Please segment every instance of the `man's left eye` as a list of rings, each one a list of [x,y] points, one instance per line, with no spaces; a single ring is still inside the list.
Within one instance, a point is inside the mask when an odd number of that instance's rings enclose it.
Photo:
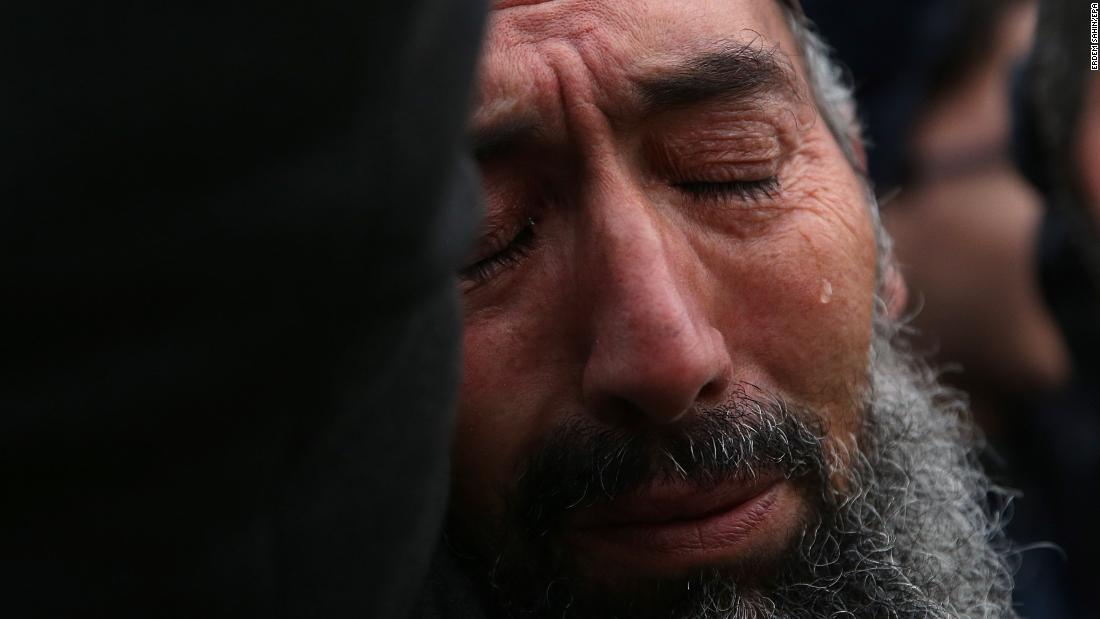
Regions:
[[[701,181],[686,181],[674,183],[673,187],[699,201],[708,201],[732,199],[738,199],[744,201],[760,201],[774,199],[781,189],[778,177],[772,176],[764,179],[717,182]]]

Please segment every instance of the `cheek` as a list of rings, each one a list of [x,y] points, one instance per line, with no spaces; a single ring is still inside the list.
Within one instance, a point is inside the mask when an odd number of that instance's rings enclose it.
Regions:
[[[454,449],[454,483],[456,495],[478,512],[497,512],[495,490],[505,484],[513,467],[525,424],[522,412],[526,409],[508,387],[512,382],[523,379],[522,375],[509,370],[514,364],[501,361],[522,356],[523,350],[515,350],[513,337],[493,329],[467,324],[464,340],[463,377],[460,393],[460,404]]]
[[[772,234],[753,243],[736,247],[721,280],[728,293],[722,297],[726,305],[713,315],[726,317],[722,328],[736,366],[746,368],[746,374],[800,402],[827,413],[834,428],[841,432],[854,429],[858,410],[851,405],[865,384],[872,325],[875,279],[875,240],[863,192],[853,178],[851,186],[823,179],[813,182],[807,177],[802,185],[831,188],[816,193],[792,188],[791,200],[799,206],[783,216],[783,221]],[[841,169],[833,179],[845,177]]]
[[[770,295],[764,288],[753,308],[767,338],[766,344],[757,351],[782,384],[796,385],[803,396],[812,398],[815,393],[829,393],[833,398],[850,396],[852,384],[864,379],[871,332],[874,282],[873,255],[865,261],[852,261],[852,248],[830,236],[829,230],[802,230],[788,239],[786,256],[773,262],[771,270],[775,281]]]
[[[556,406],[551,396],[561,391],[551,387],[565,380],[561,374],[568,371],[566,364],[553,360],[559,356],[552,346],[558,328],[544,320],[545,316],[559,316],[536,295],[530,295],[504,309],[488,315],[466,316],[464,341],[464,374],[460,392],[460,404],[454,449],[453,477],[456,497],[467,511],[483,515],[500,513],[500,494],[511,484],[532,444],[536,443],[550,421]]]

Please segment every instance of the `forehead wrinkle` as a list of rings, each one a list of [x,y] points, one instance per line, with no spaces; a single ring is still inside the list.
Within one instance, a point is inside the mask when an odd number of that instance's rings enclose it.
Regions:
[[[537,43],[549,38],[576,39],[595,30],[606,29],[609,25],[625,31],[623,22],[631,17],[628,8],[632,2],[616,1],[570,0],[557,0],[534,5],[526,5],[520,10],[495,10],[490,16],[491,30],[501,25],[509,32],[510,36],[523,43]]]
[[[622,99],[622,92],[629,89],[624,70],[593,46],[600,47],[588,34],[597,27],[591,26],[570,36],[549,36],[537,42],[521,42],[495,41],[491,47],[496,70],[488,83],[483,83],[471,125],[470,136],[474,145],[484,152],[499,155],[522,143],[537,143],[545,146],[590,148],[595,135],[608,137],[615,111],[612,101]],[[527,63],[514,62],[520,58],[527,58]]]
[[[484,96],[474,116],[474,126],[526,124],[537,128],[538,141],[568,141],[577,128],[564,116],[571,113],[569,106],[582,100],[598,108],[613,129],[644,118],[660,109],[689,104],[705,97],[755,105],[774,105],[783,101],[807,103],[810,99],[797,59],[781,48],[787,26],[778,18],[778,4],[758,18],[766,32],[782,28],[769,38],[752,28],[742,28],[739,35],[706,35],[671,44],[666,36],[654,41],[640,35],[654,15],[628,10],[618,3],[561,0],[496,12],[492,19],[486,52],[493,68],[488,87],[478,90]],[[584,86],[583,97],[564,97],[562,80],[570,72],[578,74],[567,77]],[[574,95],[582,92],[579,88],[570,88]],[[792,111],[799,118],[804,113]]]
[[[586,158],[597,158],[601,154],[615,158],[611,127],[613,112],[607,104],[608,98],[601,87],[601,71],[593,65],[593,59],[588,56],[580,43],[563,41],[547,48],[547,59],[557,78],[559,103],[562,113],[564,140],[586,153]]]
[[[542,141],[553,136],[560,121],[556,97],[548,101],[547,93],[556,89],[554,72],[536,46],[517,40],[506,22],[494,27],[485,50],[469,128],[470,137],[474,146],[489,146],[496,152],[518,141],[536,138]]]

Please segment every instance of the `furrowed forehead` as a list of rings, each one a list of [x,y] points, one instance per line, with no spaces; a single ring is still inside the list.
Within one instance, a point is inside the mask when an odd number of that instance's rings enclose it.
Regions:
[[[669,109],[720,99],[736,104],[767,98],[772,104],[805,102],[804,83],[792,58],[794,45],[782,12],[774,0],[726,0],[722,2],[681,0],[554,0],[533,5],[525,4],[498,11],[492,22],[472,128],[481,151],[494,151],[517,139],[553,136],[560,127],[560,76],[553,59],[557,51],[576,60],[592,87],[592,100],[610,119],[628,121]]]

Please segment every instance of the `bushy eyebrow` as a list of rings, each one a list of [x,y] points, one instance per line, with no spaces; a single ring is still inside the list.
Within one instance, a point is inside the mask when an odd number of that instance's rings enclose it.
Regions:
[[[800,100],[799,80],[785,56],[775,48],[762,48],[756,43],[739,46],[690,58],[671,69],[662,70],[659,74],[635,80],[647,111],[656,111],[662,108],[683,106],[720,98],[739,100],[765,95],[777,95],[792,101]]]

